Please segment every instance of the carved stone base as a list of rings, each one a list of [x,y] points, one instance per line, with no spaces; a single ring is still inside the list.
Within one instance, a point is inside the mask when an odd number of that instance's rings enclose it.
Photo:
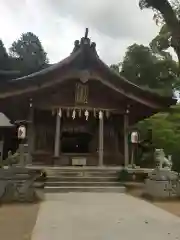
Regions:
[[[1,169],[0,174],[0,202],[6,203],[13,202],[33,202],[38,200],[42,200],[43,196],[43,183],[40,183],[38,189],[35,185],[36,178],[37,179],[40,175],[40,173],[37,173],[27,172],[27,169],[17,168],[13,168],[15,169]]]

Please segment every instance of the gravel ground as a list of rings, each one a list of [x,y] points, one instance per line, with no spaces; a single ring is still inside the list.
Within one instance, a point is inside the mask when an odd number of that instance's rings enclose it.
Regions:
[[[39,204],[12,204],[7,205],[1,205],[0,208],[0,239],[3,240],[30,240],[32,231],[36,222],[39,206]]]
[[[170,200],[166,199],[167,200],[157,200],[159,201],[155,200],[151,201],[147,200],[149,202],[154,205],[163,209],[175,215],[180,217],[180,199],[174,199]],[[133,196],[138,198],[142,198],[143,191],[143,187],[136,187],[128,189],[128,193]]]

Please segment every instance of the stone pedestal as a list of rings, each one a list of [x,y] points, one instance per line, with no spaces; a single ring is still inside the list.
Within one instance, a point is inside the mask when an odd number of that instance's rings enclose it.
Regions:
[[[160,169],[156,168],[158,169],[153,170],[146,181],[145,186],[145,193],[149,196],[155,198],[169,198],[177,196],[177,189],[178,177],[177,173],[174,172],[169,170],[170,169]]]
[[[177,197],[180,197],[180,179],[177,183],[176,189],[177,195]]]
[[[35,170],[33,173],[32,171],[25,168],[19,167],[10,167],[12,168],[4,169],[0,169],[0,202],[32,202],[38,200],[39,198],[43,199],[43,188],[44,184],[40,181],[41,182],[35,181],[41,176],[41,172]]]

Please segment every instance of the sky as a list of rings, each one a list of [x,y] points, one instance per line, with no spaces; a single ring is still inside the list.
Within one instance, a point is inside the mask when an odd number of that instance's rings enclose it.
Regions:
[[[98,52],[101,58],[108,64],[113,64],[122,61],[124,55],[128,46],[134,43],[147,45],[153,38],[158,33],[159,29],[153,20],[153,14],[152,10],[140,10],[138,4],[138,0],[70,0],[0,0],[0,6],[1,10],[0,19],[0,37],[3,41],[6,47],[9,48],[14,40],[18,39],[22,33],[31,31],[39,37],[51,63],[57,62],[68,56],[73,49],[74,41],[84,36],[85,28],[89,27],[89,36],[91,40],[96,42]]]

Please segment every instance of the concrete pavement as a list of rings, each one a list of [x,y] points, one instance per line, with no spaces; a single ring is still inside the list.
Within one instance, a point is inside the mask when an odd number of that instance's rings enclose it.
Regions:
[[[126,240],[137,240],[141,239],[152,240],[174,240],[180,239],[180,218],[177,217],[145,201],[124,194],[114,193],[70,193],[64,194],[51,194],[47,195],[47,200],[41,204],[37,221],[32,236],[32,240],[51,240],[49,239],[58,240],[60,239],[65,240],[117,240],[121,239]]]

